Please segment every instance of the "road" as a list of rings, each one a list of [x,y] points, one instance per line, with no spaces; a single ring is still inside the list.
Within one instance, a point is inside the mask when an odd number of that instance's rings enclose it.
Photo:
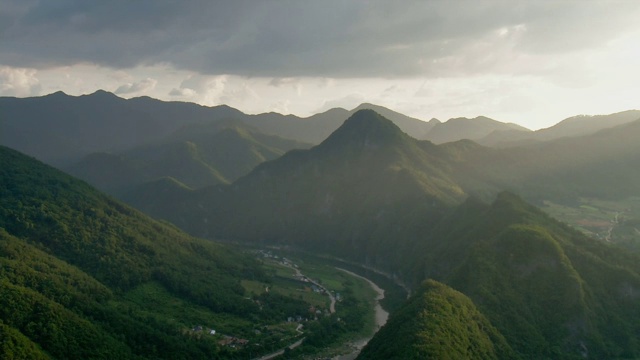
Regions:
[[[272,359],[283,354],[286,348],[277,351],[273,353],[272,353],[253,360],[267,360]],[[303,338],[288,346],[289,349],[293,349],[301,345],[304,340],[304,338]]]
[[[303,277],[307,279],[311,283],[324,290],[325,293],[329,296],[330,300],[330,306],[329,310],[331,314],[335,313],[335,308],[336,300],[334,296],[323,286],[317,282],[303,275],[301,271],[297,268],[293,266],[285,265],[294,271],[296,276],[301,278]],[[287,347],[293,349],[301,345],[304,340],[304,337],[294,343],[282,349],[270,354],[264,356],[259,358],[255,358],[254,360],[266,360],[274,358],[278,356],[282,355]],[[304,332],[300,330],[302,328],[302,324],[298,324],[296,331],[301,334]]]

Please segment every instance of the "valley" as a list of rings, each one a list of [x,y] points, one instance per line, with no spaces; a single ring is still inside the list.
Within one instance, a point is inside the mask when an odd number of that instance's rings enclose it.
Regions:
[[[310,295],[317,300],[309,302],[315,310],[314,317],[327,316],[336,313],[336,305],[340,314],[344,314],[341,307],[350,302],[349,295],[345,298],[344,292],[351,293],[350,287],[345,287],[341,284],[349,284],[355,281],[364,281],[374,292],[367,291],[366,286],[358,285],[355,297],[371,308],[366,311],[366,319],[361,330],[341,336],[334,344],[324,347],[319,353],[305,348],[304,344],[307,337],[304,331],[309,320],[300,318],[291,317],[287,320],[297,324],[296,329],[299,333],[298,339],[282,349],[267,355],[261,356],[258,360],[265,360],[275,358],[287,352],[288,356],[300,356],[306,359],[316,358],[320,356],[341,360],[354,359],[365,344],[386,322],[389,314],[379,303],[384,297],[384,290],[368,279],[350,271],[335,267],[331,263],[327,263],[320,257],[311,257],[307,254],[303,256],[305,260],[297,259],[295,253],[289,253],[292,259],[282,256],[275,255],[271,250],[258,250],[258,256],[264,258],[264,265],[281,275],[277,276],[284,280],[293,280],[303,284],[286,287],[277,284],[270,288],[265,287],[264,292],[275,291],[280,293],[294,291],[298,293],[303,292],[302,297],[306,300]],[[318,276],[318,281],[306,275],[307,271]],[[340,276],[340,272],[346,273],[350,279]],[[298,266],[298,262],[305,263],[302,267]],[[342,293],[335,290],[342,290]],[[285,269],[290,270],[281,272]]]
[[[224,358],[245,358],[270,352],[305,337],[302,353],[312,353],[335,346],[372,328],[374,295],[368,284],[318,260],[299,260],[304,276],[296,276],[293,263],[280,260],[190,237],[172,226],[156,222],[136,211],[101,194],[85,184],[41,163],[6,148],[0,148],[0,158],[7,166],[0,171],[1,187],[0,245],[1,317],[4,332],[21,341],[35,346],[2,351],[29,351],[27,357],[38,357],[41,349],[52,358],[71,356],[93,358],[136,357],[198,358],[212,355]],[[60,338],[73,338],[77,345],[60,348]],[[47,333],[37,333],[33,324],[41,324]]]
[[[309,348],[305,343],[309,337],[312,343],[314,334],[305,334],[309,319],[290,316],[287,321],[296,323],[297,339],[285,348],[259,359],[270,359],[283,354],[302,356],[303,358],[330,357],[338,359],[354,359],[359,351],[386,321],[389,313],[379,303],[384,297],[384,290],[370,280],[351,271],[336,267],[321,257],[287,252],[286,258],[281,251],[266,249],[257,251],[258,257],[263,259],[264,265],[276,274],[277,281],[270,286],[259,287],[260,291],[302,296],[312,307],[311,316],[316,320],[322,316],[329,316],[336,313],[342,316],[346,314],[344,307],[352,304],[352,296],[368,309],[363,312],[364,320],[359,330],[345,333],[318,352]],[[348,321],[346,317],[338,321]],[[286,282],[289,286],[282,286]]]

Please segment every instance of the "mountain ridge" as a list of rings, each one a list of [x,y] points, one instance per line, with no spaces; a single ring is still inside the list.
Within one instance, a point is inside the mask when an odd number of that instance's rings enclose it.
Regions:
[[[119,152],[158,141],[184,125],[211,122],[232,118],[240,120],[266,134],[275,135],[317,145],[342,124],[344,120],[359,109],[369,107],[382,113],[399,125],[402,130],[417,139],[429,139],[437,143],[469,138],[490,146],[503,146],[523,135],[513,131],[513,124],[494,122],[489,127],[467,118],[468,127],[453,126],[460,120],[452,119],[443,123],[437,120],[425,121],[407,116],[378,105],[364,103],[352,110],[336,108],[306,117],[268,113],[249,115],[226,105],[204,106],[193,103],[176,101],[163,101],[144,96],[125,99],[100,89],[92,94],[77,96],[70,96],[60,91],[48,95],[26,98],[0,97],[0,107],[4,111],[0,124],[3,130],[0,134],[0,143],[34,156],[56,166],[67,166],[92,152]],[[500,135],[501,129],[511,131],[510,135]]]

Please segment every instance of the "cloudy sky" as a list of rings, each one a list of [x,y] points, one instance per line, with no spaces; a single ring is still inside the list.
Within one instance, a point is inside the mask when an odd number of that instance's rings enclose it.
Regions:
[[[298,0],[284,1],[55,0],[0,0],[0,96],[39,96],[60,90],[73,95],[86,94],[102,88],[126,98],[145,95],[166,100],[190,101],[208,105],[227,104],[249,113],[274,111],[305,116],[334,107],[350,109],[363,102],[372,102],[421,119],[486,116],[502,121],[515,122],[533,129],[549,126],[569,116],[580,114],[604,114],[640,107],[640,1],[517,1],[454,0],[450,1],[324,1]]]

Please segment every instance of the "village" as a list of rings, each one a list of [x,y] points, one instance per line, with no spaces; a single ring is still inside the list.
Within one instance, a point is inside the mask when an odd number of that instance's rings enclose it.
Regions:
[[[295,344],[300,345],[304,334],[304,324],[312,321],[316,321],[322,317],[327,317],[336,312],[336,303],[342,300],[341,294],[322,285],[320,280],[314,279],[302,273],[298,265],[288,258],[277,255],[268,250],[256,250],[256,256],[270,266],[278,270],[278,276],[285,279],[292,284],[291,290],[307,296],[315,294],[316,304],[310,304],[307,312],[303,314],[297,313],[292,313],[283,318],[280,326],[257,326],[264,330],[254,329],[255,336],[261,336],[263,331],[283,336],[280,340],[289,339],[291,343],[296,340]],[[195,325],[189,331],[193,337],[211,336],[216,339],[218,345],[232,349],[242,349],[250,345],[260,346],[260,343],[253,343],[249,340],[235,335],[221,333],[213,327],[209,327],[202,325]],[[251,284],[245,284],[249,293],[257,294],[259,288],[264,293],[272,292],[274,286]],[[296,332],[287,336],[282,327],[289,328],[287,324],[291,324]],[[263,306],[258,299],[254,300],[258,306]],[[322,297],[326,297],[326,300],[318,300]],[[292,292],[290,296],[296,296]]]
[[[265,259],[270,259],[290,269],[294,272],[292,276],[294,279],[309,285],[299,290],[302,291],[311,291],[315,293],[328,296],[330,302],[329,309],[321,310],[312,305],[309,312],[318,316],[321,315],[329,316],[331,314],[335,313],[335,303],[341,301],[341,296],[339,292],[331,291],[321,284],[320,281],[312,279],[301,272],[299,266],[294,263],[290,260],[282,256],[274,255],[271,251],[265,250],[258,250],[257,255]],[[295,318],[291,317],[286,318],[288,322],[301,321],[308,321],[308,319],[297,316]]]

